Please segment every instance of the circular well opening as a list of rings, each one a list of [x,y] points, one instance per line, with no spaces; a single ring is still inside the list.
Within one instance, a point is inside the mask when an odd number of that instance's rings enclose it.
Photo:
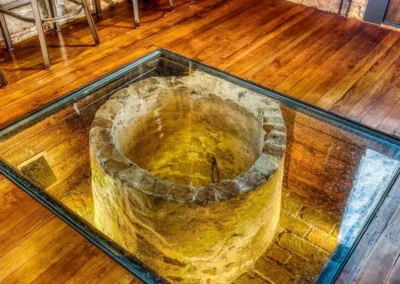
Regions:
[[[216,95],[202,96],[183,93],[170,96],[160,96],[155,107],[133,121],[119,132],[118,141],[120,151],[129,159],[158,178],[182,185],[189,185],[197,188],[226,180],[232,180],[239,175],[249,170],[261,154],[262,132],[262,123],[252,114],[243,107],[229,100],[224,100]]]

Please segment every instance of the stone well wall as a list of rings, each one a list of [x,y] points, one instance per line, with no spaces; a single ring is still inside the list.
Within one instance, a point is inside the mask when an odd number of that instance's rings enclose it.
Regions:
[[[92,187],[94,198],[94,218],[96,227],[167,280],[176,283],[229,283],[253,267],[257,260],[273,241],[280,217],[281,196],[286,138],[286,130],[279,105],[275,102],[254,92],[196,70],[187,77],[152,77],[132,84],[118,91],[98,110],[90,132]]]
[[[318,9],[334,13],[338,13],[339,6],[340,4],[340,0],[289,0],[289,1],[301,4],[307,6],[318,8]],[[362,20],[364,16],[367,4],[368,4],[368,0],[354,0],[351,6],[348,17],[354,18]],[[344,1],[342,11],[342,15],[345,15],[347,8],[347,1]]]

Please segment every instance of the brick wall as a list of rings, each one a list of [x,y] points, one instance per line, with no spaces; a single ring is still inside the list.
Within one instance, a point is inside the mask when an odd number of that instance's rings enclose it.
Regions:
[[[236,284],[259,283],[313,283],[330,257],[338,242],[339,229],[349,193],[352,187],[354,175],[358,168],[359,162],[365,150],[364,146],[357,147],[353,144],[356,140],[358,146],[363,145],[363,141],[351,134],[338,129],[300,113],[295,113],[290,109],[283,107],[283,111],[288,133],[285,175],[279,231],[273,243],[257,263],[253,270],[237,279]]]
[[[340,0],[288,0],[290,1],[308,6],[313,7],[330,12],[337,13],[339,8]],[[363,19],[368,0],[353,0],[349,13],[348,17],[359,19]],[[344,15],[347,9],[347,0],[343,2],[342,15]]]
[[[237,284],[254,283],[308,283],[313,282],[320,272],[334,250],[338,241],[338,229],[340,224],[341,214],[336,211],[321,207],[317,207],[309,200],[294,193],[284,190],[282,199],[283,205],[281,216],[279,233],[278,233],[274,242],[263,256],[259,259],[253,271],[244,275],[236,281]]]

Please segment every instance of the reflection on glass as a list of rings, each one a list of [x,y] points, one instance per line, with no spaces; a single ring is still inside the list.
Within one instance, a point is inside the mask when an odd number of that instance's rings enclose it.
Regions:
[[[218,283],[218,277],[227,277],[224,282],[247,283],[307,283],[315,281],[339,244],[350,247],[387,189],[399,167],[399,162],[395,158],[399,148],[382,144],[374,140],[362,137],[281,104],[276,114],[283,119],[286,131],[285,152],[274,152],[273,146],[264,148],[267,133],[275,133],[267,119],[255,112],[248,117],[246,109],[260,106],[263,98],[248,92],[244,97],[234,92],[224,92],[229,95],[235,95],[235,104],[229,105],[216,97],[214,102],[197,100],[191,89],[182,88],[180,93],[164,94],[164,107],[153,109],[134,123],[134,127],[112,128],[120,134],[111,136],[111,143],[89,148],[96,127],[113,127],[108,119],[95,118],[113,93],[139,76],[141,81],[136,84],[143,100],[147,92],[143,82],[155,77],[181,76],[182,80],[170,81],[170,87],[174,88],[192,74],[184,65],[165,59],[158,59],[149,62],[76,102],[28,126],[0,142],[0,157],[19,172],[40,186],[43,190],[110,238],[156,273],[171,282],[189,283],[188,278],[209,279]],[[276,162],[276,180],[264,179],[258,182],[255,176],[246,181],[259,189],[248,189],[249,193],[268,192],[262,185],[273,189],[271,195],[235,195],[232,181],[255,168],[263,151],[275,159],[260,160],[261,170]],[[153,185],[145,190],[158,193],[158,198],[148,199],[149,195],[131,189],[139,186],[143,190],[147,186],[144,179],[140,180],[133,163],[143,168],[141,178],[150,177],[165,181],[157,184],[167,185],[167,189]],[[115,154],[114,148],[119,149],[120,159],[113,160],[93,158],[101,151],[104,155]],[[203,254],[196,261],[204,263],[199,266],[187,261],[195,258],[199,251]],[[214,185],[228,184],[225,196],[219,194],[222,190]],[[257,237],[257,231],[264,241],[253,242],[245,236]],[[218,244],[218,249],[203,250],[208,243]],[[228,276],[219,272],[222,266],[232,269]],[[178,194],[169,196],[172,185],[182,191]],[[233,241],[224,241],[222,232],[228,232]],[[106,139],[112,131],[97,134]],[[248,199],[240,203],[228,203],[241,198]],[[126,113],[133,116],[136,112],[133,108]],[[183,223],[189,216],[193,222]],[[122,89],[116,96],[125,96]],[[181,202],[173,203],[172,196]],[[147,208],[151,211],[142,211],[137,208]],[[235,149],[229,156],[227,149]],[[171,276],[165,271],[176,271]]]
[[[369,149],[367,149],[361,160],[355,179],[353,187],[349,196],[346,208],[340,229],[339,238],[341,243],[347,246],[351,246],[354,242],[367,218],[371,212],[376,206],[379,201],[381,196],[387,188],[400,165],[400,162],[389,158],[379,153]]]

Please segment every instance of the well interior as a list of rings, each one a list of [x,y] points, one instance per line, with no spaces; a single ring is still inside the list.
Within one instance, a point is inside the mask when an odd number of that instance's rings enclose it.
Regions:
[[[158,98],[157,107],[147,111],[140,117],[132,121],[120,131],[118,139],[120,151],[129,159],[144,169],[148,170],[155,177],[179,184],[200,187],[212,183],[234,178],[250,169],[261,154],[262,144],[262,122],[244,108],[229,100],[225,100],[215,95],[203,96],[183,93]]]

